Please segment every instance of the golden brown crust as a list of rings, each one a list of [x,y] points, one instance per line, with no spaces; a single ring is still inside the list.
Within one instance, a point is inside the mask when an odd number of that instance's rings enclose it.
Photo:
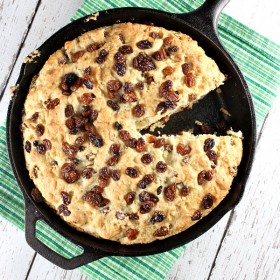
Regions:
[[[222,83],[224,78],[214,61],[206,56],[203,50],[187,35],[157,27],[128,23],[102,28],[88,32],[73,41],[66,43],[64,48],[51,55],[31,87],[25,105],[25,114],[23,118],[23,129],[26,163],[30,176],[48,204],[59,212],[63,219],[74,227],[97,237],[119,241],[123,244],[146,243],[176,234],[188,228],[196,222],[192,216],[199,209],[203,217],[219,204],[229,190],[242,156],[242,141],[240,136],[236,134],[229,136],[202,135],[196,136],[186,132],[181,135],[163,136],[166,145],[156,149],[150,135],[140,135],[139,130],[192,104]],[[139,71],[133,60],[142,52],[150,56],[163,47],[166,56],[161,62],[151,58],[155,69],[148,71]],[[124,44],[132,47],[133,53],[124,54],[125,62],[119,57],[126,70],[122,77],[116,71],[116,59],[115,55]],[[138,141],[137,148],[127,147],[135,145],[132,140],[129,144],[121,139],[118,130],[113,126],[116,121]],[[100,170],[108,165],[108,160],[116,164],[108,167],[111,171],[118,170],[120,178],[100,179]],[[70,73],[74,73],[82,79],[76,82],[76,88],[70,89],[63,85],[65,75]],[[75,116],[81,120],[86,119],[87,125],[82,125],[75,131],[71,131],[64,123]],[[206,139],[213,139],[215,145],[209,149],[217,153],[217,159],[210,160],[204,148]],[[115,94],[107,90],[109,80],[117,80],[123,85]],[[157,112],[157,106],[162,102],[166,103],[171,98],[176,98],[171,107]],[[154,181],[148,184],[136,185],[146,174],[154,174]],[[82,118],[80,113],[86,114],[86,107],[99,113],[96,120],[87,116]],[[142,40],[147,40],[152,43],[152,47],[147,49],[138,49],[137,44]],[[120,145],[121,155],[112,159],[114,152],[110,148],[112,144]],[[76,115],[65,117],[66,106],[71,104]],[[144,154],[150,154],[153,161],[149,164],[143,164],[141,159]],[[124,196],[132,191],[135,197],[131,204],[127,204]],[[162,83],[171,80],[173,85],[166,91],[160,90]],[[125,96],[125,87],[125,83],[131,83],[134,89]],[[95,196],[90,192],[96,185],[103,186],[101,195],[95,190]],[[170,65],[174,72],[167,76],[163,69]],[[137,169],[139,174],[133,179],[134,173],[126,170],[128,167]],[[156,166],[159,161],[166,163],[166,170]],[[134,106],[144,104],[144,114],[138,107],[136,114]],[[186,62],[189,66],[188,73],[182,71],[182,66]],[[79,145],[75,142],[80,135],[85,141]],[[151,32],[157,32],[161,38],[151,38]],[[126,98],[135,98],[135,102],[121,102]],[[144,89],[138,89],[135,85],[140,82],[144,84]],[[170,37],[170,45],[162,43],[166,37]],[[100,54],[104,48],[109,53],[102,58]],[[191,75],[194,81],[185,81],[187,75]],[[198,185],[198,175],[203,171],[200,180],[203,184]],[[184,150],[178,153],[177,148],[179,143]],[[79,175],[73,183],[66,183],[74,177]],[[146,142],[142,150],[140,137]],[[116,112],[110,107],[119,105]],[[92,177],[85,175],[86,171],[90,171]],[[62,169],[67,170],[66,180]],[[108,101],[114,101],[113,105],[108,106]],[[43,151],[37,146],[44,144]],[[101,142],[94,136],[102,137]],[[161,185],[162,189],[160,195],[158,189]],[[93,50],[98,43],[99,49]],[[96,198],[99,202],[91,203]],[[143,198],[149,196],[148,202]],[[167,48],[177,46],[173,50]],[[87,124],[93,123],[94,127]]]

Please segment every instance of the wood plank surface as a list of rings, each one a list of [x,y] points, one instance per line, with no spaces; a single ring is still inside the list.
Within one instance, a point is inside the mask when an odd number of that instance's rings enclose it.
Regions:
[[[55,265],[50,263],[45,259],[39,255],[37,254],[36,258],[33,265],[29,275],[27,279],[32,280],[52,280],[57,279],[78,280],[89,280],[89,278],[85,276],[78,270],[69,270],[71,271],[64,270]]]
[[[187,245],[182,256],[174,265],[167,276],[166,275],[166,280],[179,279],[207,279],[210,271],[222,238],[227,225],[230,213],[228,213],[212,228],[207,232]]]
[[[0,40],[1,44],[0,61],[0,96],[7,83],[8,78],[13,68],[14,63],[21,48],[30,25],[32,21],[38,4],[38,0],[18,1],[8,1],[0,0]]]
[[[32,259],[34,255],[34,251],[28,246],[25,240],[25,235],[20,231],[6,221],[0,219],[0,235],[1,233],[0,242],[1,255],[0,260],[0,280],[11,279],[24,279],[30,266]]]

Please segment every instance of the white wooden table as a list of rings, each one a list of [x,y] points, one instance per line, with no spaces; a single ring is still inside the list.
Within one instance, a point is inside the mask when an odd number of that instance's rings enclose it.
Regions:
[[[261,133],[253,166],[244,197],[240,204],[208,232],[188,245],[182,256],[172,268],[166,279],[280,279],[280,181],[280,98],[278,98],[266,121]],[[0,61],[0,92],[4,92],[4,97],[0,104],[0,117],[1,121],[5,120],[7,107],[9,100],[9,86],[15,84],[24,57],[37,47],[54,32],[66,24],[83,0],[12,0],[0,0],[0,40],[1,44]],[[26,244],[24,233],[20,231],[4,220],[0,219],[0,279],[51,279],[88,279],[77,270],[71,271],[63,270],[50,263],[35,252]],[[280,5],[278,0],[232,0],[224,11],[248,26],[280,44]]]

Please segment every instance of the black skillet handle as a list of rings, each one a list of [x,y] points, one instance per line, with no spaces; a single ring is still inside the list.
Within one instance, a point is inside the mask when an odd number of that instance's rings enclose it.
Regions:
[[[68,259],[62,256],[54,251],[48,247],[38,239],[36,237],[36,222],[39,220],[44,220],[39,212],[35,208],[30,201],[26,200],[25,217],[25,230],[26,240],[29,245],[36,251],[45,258],[56,265],[62,268],[67,270],[74,269],[83,265],[87,264],[91,262],[99,259],[103,257],[108,256],[99,250],[84,247],[79,244],[77,244],[81,247],[83,247],[84,251],[81,255]]]
[[[178,14],[177,16],[193,26],[200,31],[209,38],[220,47],[223,47],[219,39],[217,27],[217,24],[219,16],[224,7],[227,5],[230,0],[205,0],[205,2],[197,9],[189,13],[185,14]]]

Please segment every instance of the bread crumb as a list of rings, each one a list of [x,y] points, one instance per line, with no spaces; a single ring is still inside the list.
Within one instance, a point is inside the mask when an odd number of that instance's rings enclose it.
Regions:
[[[220,107],[220,111],[226,115],[228,116],[232,116],[231,115],[226,109],[222,107],[221,109]]]
[[[10,86],[9,90],[10,88],[10,96],[13,97],[14,96],[14,92],[18,89],[19,85],[19,84],[14,85],[16,86]]]
[[[25,58],[23,62],[26,63],[36,62],[34,60],[35,58],[40,56],[40,53],[37,49],[33,51]]]
[[[242,132],[239,130],[238,132],[234,132],[232,129],[232,128],[226,132],[228,133],[226,134],[237,137],[241,139],[244,139]]]
[[[217,88],[216,91],[219,95],[220,94],[222,93],[222,90],[219,88]]]
[[[93,14],[88,16],[85,20],[85,22],[90,22],[88,21],[92,20],[96,21],[98,16],[99,16],[99,12],[97,12]]]

